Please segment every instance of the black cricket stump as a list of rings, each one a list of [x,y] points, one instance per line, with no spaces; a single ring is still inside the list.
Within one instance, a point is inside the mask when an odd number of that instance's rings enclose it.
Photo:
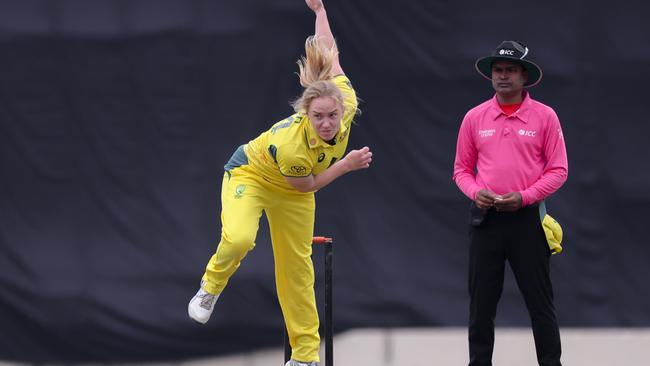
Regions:
[[[324,265],[325,277],[324,275],[325,301],[324,307],[325,313],[324,319],[325,321],[324,327],[325,343],[325,366],[333,366],[333,333],[332,322],[333,316],[332,295],[333,291],[332,280],[332,269],[333,249],[332,247],[333,239],[327,237],[317,236],[313,238],[312,244],[322,244],[324,252]],[[283,326],[284,354],[285,363],[291,359],[291,348],[288,337],[286,326]]]

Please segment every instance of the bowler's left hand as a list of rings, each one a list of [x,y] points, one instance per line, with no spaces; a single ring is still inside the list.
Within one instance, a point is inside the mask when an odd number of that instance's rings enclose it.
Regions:
[[[494,206],[497,211],[504,212],[513,212],[519,210],[522,206],[522,198],[520,192],[511,192],[501,196],[501,199],[495,199]]]

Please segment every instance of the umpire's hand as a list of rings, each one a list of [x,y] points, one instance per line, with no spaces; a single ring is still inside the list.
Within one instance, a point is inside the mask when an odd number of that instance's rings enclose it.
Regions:
[[[476,206],[482,210],[487,210],[492,207],[493,207],[494,203],[498,196],[493,192],[486,189],[481,189],[476,196],[475,202]]]
[[[504,212],[513,212],[519,210],[522,206],[522,195],[518,192],[511,192],[506,194],[502,195],[500,199],[497,197],[494,202],[494,206],[497,211]]]

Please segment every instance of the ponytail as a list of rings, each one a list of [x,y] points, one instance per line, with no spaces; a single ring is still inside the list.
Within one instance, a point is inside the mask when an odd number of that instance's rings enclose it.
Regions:
[[[343,97],[340,91],[333,82],[329,81],[332,77],[331,72],[333,63],[338,54],[338,50],[335,43],[332,48],[326,49],[319,44],[317,36],[309,36],[305,42],[305,56],[301,57],[297,62],[299,69],[298,76],[299,74],[300,83],[305,89],[302,95],[291,104],[296,112],[306,113],[312,100],[322,96],[333,97],[343,108]]]
[[[305,56],[301,57],[297,62],[299,69],[300,84],[306,88],[317,81],[328,80],[332,77],[331,72],[333,62],[338,55],[338,50],[335,42],[333,47],[328,49],[321,46],[319,43],[317,36],[309,36],[305,42]]]

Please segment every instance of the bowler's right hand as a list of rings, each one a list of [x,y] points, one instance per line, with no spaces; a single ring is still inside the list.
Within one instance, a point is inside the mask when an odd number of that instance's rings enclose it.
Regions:
[[[312,11],[316,12],[323,7],[323,3],[322,0],[305,0],[308,6]]]

